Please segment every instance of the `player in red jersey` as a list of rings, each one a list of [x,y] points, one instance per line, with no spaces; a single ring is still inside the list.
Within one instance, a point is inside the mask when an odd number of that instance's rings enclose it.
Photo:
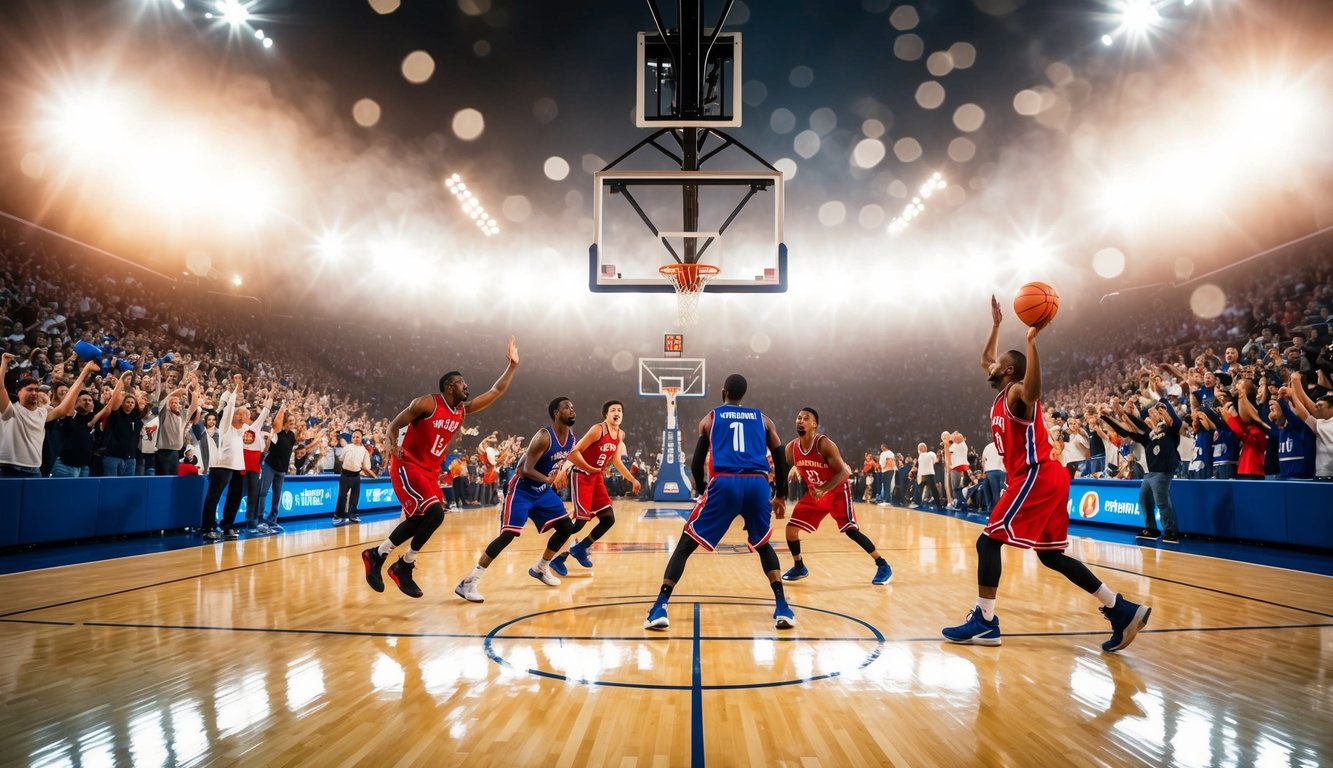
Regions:
[[[459,371],[449,371],[439,381],[440,394],[418,397],[394,418],[386,433],[386,449],[391,458],[389,470],[395,494],[402,505],[405,518],[381,545],[364,550],[362,554],[367,583],[377,592],[385,590],[381,569],[392,550],[410,539],[412,543],[401,558],[389,567],[388,573],[400,590],[409,596],[419,598],[423,594],[412,577],[416,557],[443,520],[444,506],[437,478],[447,446],[461,427],[465,416],[482,411],[503,395],[509,386],[519,362],[516,340],[511,336],[508,342],[506,370],[487,392],[470,400],[467,384]],[[398,436],[405,427],[406,431],[400,446]]]
[[[803,579],[810,575],[800,552],[799,531],[815,532],[824,518],[831,515],[841,531],[856,543],[874,559],[876,571],[871,583],[878,585],[887,584],[892,576],[891,567],[878,552],[873,542],[859,530],[848,481],[851,472],[833,441],[818,431],[819,417],[814,408],[806,407],[799,411],[796,420],[797,439],[787,444],[785,451],[791,479],[798,478],[810,489],[796,504],[786,528],[786,542],[794,558],[794,565],[781,577],[788,582]]]
[[[980,360],[993,388],[999,390],[991,411],[991,435],[1003,458],[1009,484],[993,509],[988,523],[978,541],[978,602],[963,625],[943,629],[944,637],[953,642],[997,646],[1001,644],[1000,624],[994,612],[1001,572],[1002,544],[1036,550],[1041,563],[1096,597],[1103,604],[1102,612],[1113,628],[1111,638],[1102,644],[1103,651],[1114,652],[1128,646],[1148,620],[1151,608],[1127,601],[1099,580],[1083,563],[1063,553],[1067,547],[1069,475],[1052,456],[1040,405],[1041,373],[1034,339],[1050,321],[1028,328],[1026,354],[1013,349],[997,357],[997,344],[1002,315],[998,301],[991,296],[993,326]]]
[[[623,405],[620,401],[613,400],[603,403],[601,410],[604,420],[591,428],[578,442],[568,457],[569,461],[561,466],[556,477],[555,486],[558,490],[571,483],[571,497],[574,503],[575,523],[574,534],[580,532],[594,516],[599,521],[588,536],[581,540],[573,540],[568,549],[550,562],[551,569],[561,576],[567,575],[566,559],[572,555],[584,568],[592,568],[593,564],[588,554],[592,544],[601,539],[615,523],[613,508],[604,480],[604,472],[612,466],[631,482],[633,494],[637,496],[641,489],[640,483],[625,466],[621,458]]]

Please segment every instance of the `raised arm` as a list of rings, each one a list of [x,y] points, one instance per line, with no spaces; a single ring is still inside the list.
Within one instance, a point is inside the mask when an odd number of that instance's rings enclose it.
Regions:
[[[1294,417],[1311,428],[1315,427],[1312,413],[1295,395],[1295,387],[1282,387],[1279,393],[1281,405],[1289,420]]]
[[[1290,389],[1293,404],[1299,403],[1308,414],[1312,415],[1315,410],[1314,402],[1309,397],[1305,390],[1302,373],[1297,372],[1292,374],[1291,378]],[[1307,421],[1311,417],[1306,417]]]
[[[1039,418],[1040,414],[1035,413],[1031,410],[1040,397],[1042,382],[1040,366],[1035,341],[1037,335],[1050,323],[1049,319],[1037,326],[1029,327],[1027,334],[1027,368],[1020,388],[1019,397],[1027,407],[1027,412],[1033,418]]]
[[[989,375],[993,365],[998,361],[998,335],[1003,316],[1000,305],[993,294],[991,300],[991,306],[993,326],[981,356],[981,366]]]
[[[46,417],[47,422],[68,416],[74,413],[76,402],[82,391],[84,385],[90,375],[100,371],[100,365],[95,362],[88,362],[80,372],[76,380],[69,388],[61,403],[49,410]]]
[[[13,354],[7,352],[0,355],[0,383],[6,378],[10,367],[16,358]],[[12,404],[6,386],[0,385],[0,415],[4,414],[8,411]]]
[[[466,405],[466,413],[477,413],[488,407],[508,389],[516,369],[519,364],[519,357],[515,339],[512,335],[509,339],[507,352],[508,362],[507,368],[488,391],[470,400]]]

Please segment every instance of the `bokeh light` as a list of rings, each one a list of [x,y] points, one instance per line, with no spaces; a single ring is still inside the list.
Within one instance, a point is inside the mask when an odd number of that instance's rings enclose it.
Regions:
[[[472,108],[465,108],[455,113],[451,123],[451,128],[456,136],[465,141],[472,141],[481,136],[485,129],[485,118],[479,110]]]

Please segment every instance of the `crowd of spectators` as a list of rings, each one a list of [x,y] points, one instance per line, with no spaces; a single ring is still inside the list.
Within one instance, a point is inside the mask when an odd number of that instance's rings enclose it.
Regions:
[[[365,448],[367,475],[384,471],[383,433],[396,410],[433,386],[442,370],[463,370],[473,392],[484,391],[502,368],[507,328],[391,329],[375,324],[304,317],[295,304],[269,306],[90,254],[35,230],[0,230],[0,308],[7,387],[28,419],[41,407],[41,436],[26,443],[12,439],[20,430],[0,426],[0,473],[26,475],[82,476],[204,472],[215,457],[223,410],[239,388],[255,412],[261,452],[283,432],[290,444],[253,473],[265,493],[288,474],[339,472],[348,446]],[[1222,314],[1205,320],[1190,311],[1181,290],[1104,309],[1104,315],[1065,329],[1043,348],[1045,414],[1058,458],[1076,475],[1137,478],[1150,470],[1141,436],[1169,432],[1177,447],[1173,475],[1199,477],[1310,477],[1332,473],[1317,426],[1332,415],[1333,346],[1330,342],[1333,276],[1327,238],[1230,270],[1218,280],[1229,298]],[[747,402],[773,417],[783,437],[795,437],[790,421],[802,406],[815,405],[852,466],[856,497],[886,502],[985,505],[997,494],[987,485],[996,469],[961,437],[985,445],[984,409],[961,406],[976,401],[980,375],[940,375],[958,351],[903,343],[886,336],[822,348],[817,360],[753,352],[748,342],[713,341],[707,351],[714,381],[725,371],[743,371],[753,384]],[[643,480],[657,470],[665,409],[660,399],[636,399],[637,369],[612,363],[610,353],[579,354],[561,345],[519,339],[524,371],[482,419],[470,423],[442,468],[442,480],[461,504],[494,504],[525,440],[547,422],[544,403],[561,394],[594,419],[603,399],[625,400],[628,462]],[[716,391],[703,398],[679,400],[679,421],[688,447],[695,423],[716,403]],[[942,426],[950,427],[939,439],[925,436]],[[817,373],[837,370],[836,381]]]

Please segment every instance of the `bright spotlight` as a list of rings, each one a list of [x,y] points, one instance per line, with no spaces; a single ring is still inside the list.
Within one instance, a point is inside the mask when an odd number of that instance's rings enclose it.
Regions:
[[[244,24],[248,21],[250,15],[246,6],[239,0],[219,0],[216,5],[220,19],[233,27],[238,27]]]
[[[242,277],[238,274],[234,274],[231,281],[234,287],[240,287],[242,284]]]
[[[1101,38],[1101,42],[1106,46],[1110,46],[1114,43],[1114,38],[1109,34],[1104,34]]]
[[[339,263],[346,257],[346,250],[343,237],[336,233],[327,233],[320,236],[316,241],[315,248],[317,254],[321,260],[327,263]]]
[[[1143,35],[1160,20],[1160,16],[1155,6],[1155,0],[1123,0],[1120,17],[1122,28],[1135,35]]]

